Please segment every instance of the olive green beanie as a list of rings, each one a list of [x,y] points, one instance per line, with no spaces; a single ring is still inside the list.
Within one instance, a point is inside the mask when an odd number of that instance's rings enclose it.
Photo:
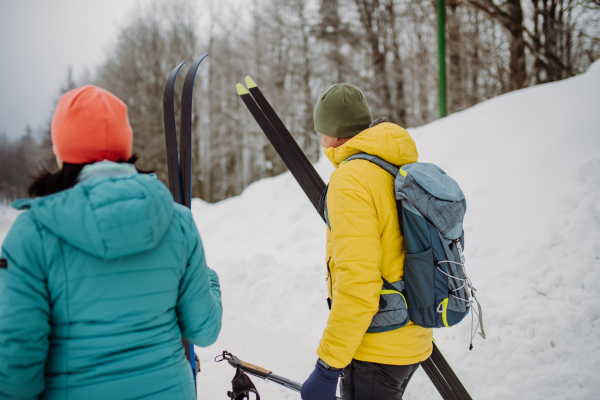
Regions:
[[[356,87],[347,83],[339,83],[327,88],[320,93],[314,111],[314,125],[317,133],[336,138],[345,138],[354,136],[369,127],[372,119],[365,95]]]

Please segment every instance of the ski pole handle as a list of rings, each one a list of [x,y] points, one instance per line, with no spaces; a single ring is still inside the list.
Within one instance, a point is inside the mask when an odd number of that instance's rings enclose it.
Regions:
[[[245,362],[241,360],[235,356],[231,356],[228,360],[228,362],[231,366],[235,368],[240,367],[243,371],[264,379],[269,378],[267,377],[273,373],[268,370],[250,363]]]

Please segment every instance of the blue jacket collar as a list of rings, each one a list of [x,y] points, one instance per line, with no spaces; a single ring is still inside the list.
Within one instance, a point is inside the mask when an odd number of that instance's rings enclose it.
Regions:
[[[106,160],[85,166],[77,178],[78,183],[97,176],[109,176],[113,177],[116,176],[137,174],[137,171],[134,165],[125,163],[117,163]]]

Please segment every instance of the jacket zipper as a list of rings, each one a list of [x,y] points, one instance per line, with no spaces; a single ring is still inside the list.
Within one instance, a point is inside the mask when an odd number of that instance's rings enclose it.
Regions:
[[[332,288],[332,278],[331,271],[329,266],[331,258],[332,257],[330,257],[327,262],[328,280],[329,280],[330,288],[329,294],[327,298],[327,302],[329,310],[331,310],[332,304],[333,291]]]

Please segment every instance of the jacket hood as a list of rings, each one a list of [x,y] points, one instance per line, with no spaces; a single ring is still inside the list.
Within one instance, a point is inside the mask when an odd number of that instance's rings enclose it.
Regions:
[[[377,156],[397,166],[413,163],[418,161],[418,154],[416,146],[413,140],[405,129],[393,123],[385,122],[363,131],[344,144],[336,148],[329,148],[325,149],[325,154],[336,168],[349,157],[358,153],[365,153]]]
[[[105,165],[99,173],[93,169],[99,164],[85,167],[79,177],[85,179],[72,188],[55,194],[34,199],[25,199],[14,202],[13,207],[20,209],[28,209],[36,221],[50,231],[73,246],[91,255],[105,259],[113,259],[146,251],[153,248],[160,242],[170,225],[174,211],[174,202],[168,189],[153,175],[138,175],[134,168],[126,169],[124,165],[112,163],[113,167]]]

